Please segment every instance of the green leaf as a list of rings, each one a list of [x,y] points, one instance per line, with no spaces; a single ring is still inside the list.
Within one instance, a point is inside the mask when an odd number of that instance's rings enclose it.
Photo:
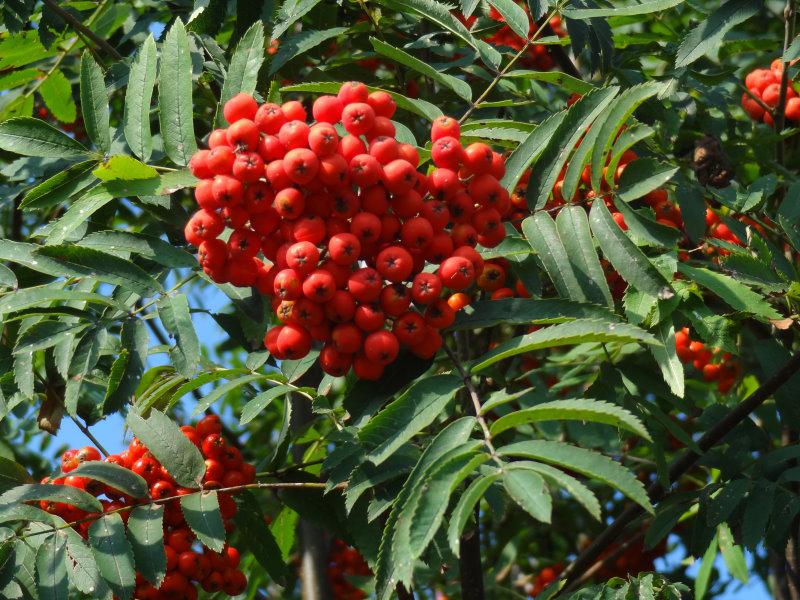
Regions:
[[[431,467],[449,452],[459,447],[467,441],[475,425],[475,419],[471,417],[463,417],[447,425],[433,440],[424,451],[395,500],[383,531],[375,573],[377,598],[381,600],[388,600],[394,593],[399,571],[407,571],[412,566],[409,556],[409,539],[410,518],[400,522],[400,517],[412,497],[418,498],[417,489],[425,479]]]
[[[128,600],[132,598],[135,585],[135,577],[134,558],[131,545],[125,535],[125,526],[119,514],[113,513],[104,515],[92,523],[89,528],[89,540],[101,575],[111,588],[116,596],[122,600]]]
[[[618,197],[626,203],[642,197],[653,191],[662,187],[680,169],[659,162],[652,158],[641,158],[627,164],[620,178],[617,193]]]
[[[127,530],[134,557],[137,570],[144,578],[156,587],[160,586],[166,574],[167,567],[163,536],[163,519],[164,507],[160,505],[149,504],[135,507],[131,512],[127,522]]]
[[[77,468],[70,472],[71,475],[78,475],[107,484],[110,487],[134,498],[142,498],[148,495],[147,482],[139,475],[132,471],[116,464],[102,461],[88,461],[80,464]]]
[[[663,275],[659,272],[643,253],[625,234],[614,220],[604,202],[593,202],[589,215],[589,219],[592,231],[605,257],[625,280],[639,290],[661,299],[668,299],[674,295]]]
[[[82,490],[68,486],[60,485],[31,483],[18,486],[7,491],[0,495],[0,509],[31,500],[48,500],[73,505],[88,512],[97,512],[102,510],[102,505],[95,497]]]
[[[20,204],[20,209],[29,210],[46,209],[65,202],[93,182],[95,178],[90,172],[98,164],[93,159],[75,164],[63,170],[41,183],[29,189],[24,196]]]
[[[207,408],[214,404],[218,400],[230,392],[248,384],[271,379],[275,375],[265,374],[249,374],[229,381],[224,384],[217,387],[204,397],[198,401],[191,415],[197,415],[203,412]]]
[[[112,200],[112,196],[100,185],[89,190],[71,205],[67,211],[56,221],[52,224],[52,228],[46,240],[47,245],[60,245],[80,226],[84,225],[91,216]]]
[[[12,460],[4,457],[0,457],[0,491],[4,492],[13,487],[33,481],[27,470],[23,466]]]
[[[277,53],[273,57],[270,63],[269,74],[273,75],[292,59],[303,54],[327,40],[339,36],[349,29],[346,27],[336,27],[324,30],[304,30],[282,40]]]
[[[152,32],[140,47],[136,57],[131,64],[125,98],[123,121],[125,138],[128,145],[136,156],[145,161],[149,160],[152,152],[152,139],[150,121],[150,112],[154,87],[156,79],[157,57],[157,50]]]
[[[68,338],[76,335],[88,327],[91,324],[87,323],[65,321],[45,320],[34,324],[25,331],[18,339],[13,351],[14,354],[29,354],[33,352],[51,347]]]
[[[126,155],[115,155],[110,157],[98,166],[93,172],[96,177],[104,181],[121,180],[130,180],[154,178],[159,176],[158,171],[154,168]]]
[[[505,161],[506,171],[501,183],[509,193],[513,192],[522,176],[552,141],[556,132],[564,121],[567,112],[563,111],[552,115],[539,124]]]
[[[530,33],[530,27],[528,15],[522,7],[512,0],[489,0],[489,3],[498,11],[509,28],[520,37],[527,41]]]
[[[535,471],[527,469],[524,463],[504,465],[502,478],[504,486],[510,497],[536,520],[549,524],[551,520],[552,506],[552,498],[546,486],[543,478]]]
[[[133,432],[165,468],[178,484],[185,487],[194,488],[198,487],[205,470],[205,464],[202,454],[171,419],[156,409],[152,409],[147,419],[143,418],[133,410],[129,412],[126,422]]]
[[[475,505],[479,502],[483,495],[488,489],[501,475],[501,473],[492,473],[494,474],[480,476],[475,479],[471,483],[460,497],[456,507],[453,509],[447,534],[448,536],[448,541],[451,551],[458,557],[460,554],[460,546],[459,539],[467,523],[474,512]]]
[[[66,566],[66,534],[57,532],[45,540],[39,548],[36,554],[36,567],[38,596],[39,600],[68,600],[68,578]]]
[[[555,223],[549,213],[541,211],[523,220],[522,229],[525,237],[539,257],[559,296],[579,302],[586,302],[587,298],[582,287],[579,283],[571,261],[560,237]]]
[[[749,578],[748,569],[741,546],[735,544],[734,538],[729,526],[725,522],[717,527],[717,537],[721,554],[728,570],[736,579],[743,583],[747,583]]]
[[[596,87],[593,84],[559,71],[538,71],[519,69],[521,70],[512,70],[505,74],[505,79],[524,79],[549,83],[568,92],[582,94],[586,94]]]
[[[73,302],[84,302],[122,309],[114,299],[98,294],[46,286],[40,286],[17,290],[14,294],[10,294],[0,297],[0,315],[18,312],[39,305],[58,301]]]
[[[163,291],[161,284],[136,265],[131,262],[97,250],[70,245],[59,245],[38,247],[35,254],[50,258],[59,264],[64,266],[67,271],[78,277],[94,277],[101,281],[118,285],[139,295],[145,297],[154,295]]]
[[[694,591],[696,600],[701,600],[705,597],[717,552],[718,544],[718,539],[716,534],[709,545],[702,558],[701,564],[695,579],[695,586]]]
[[[69,81],[60,69],[56,69],[46,77],[39,88],[42,99],[55,118],[66,123],[73,123],[77,117],[77,108],[72,95],[72,87]]]
[[[278,514],[270,526],[270,531],[276,542],[279,548],[282,561],[287,562],[295,543],[297,535],[297,523],[299,519],[299,513],[288,507],[284,507]],[[267,560],[275,560],[275,554],[270,551],[263,556]],[[260,540],[257,535],[250,542]],[[235,522],[239,513],[234,518]],[[254,550],[253,555],[257,554]]]
[[[763,539],[770,517],[773,512],[776,488],[775,484],[766,480],[758,480],[751,488],[747,498],[744,514],[742,518],[741,535],[742,544],[753,551]]]
[[[632,240],[641,245],[650,245],[660,247],[673,247],[684,235],[679,229],[659,223],[650,217],[645,210],[639,211],[617,198],[613,201],[615,206],[622,214]]]
[[[374,37],[370,37],[370,41],[376,52],[386,57],[395,62],[419,73],[447,88],[452,90],[460,97],[469,102],[472,100],[472,91],[469,85],[464,81],[448,74],[438,71],[426,63],[418,59],[404,51],[388,44]]]
[[[661,345],[649,347],[660,369],[665,381],[673,393],[680,398],[684,398],[685,387],[685,383],[683,366],[676,353],[675,338],[675,332],[673,324],[668,321],[664,321],[656,328],[655,335]]]
[[[200,358],[200,344],[191,317],[188,300],[185,294],[179,293],[173,296],[169,295],[161,297],[157,303],[159,316],[165,329],[175,340],[175,346],[170,348],[170,357],[177,371],[187,379],[192,377],[198,366]]]
[[[80,240],[79,246],[118,253],[134,253],[169,268],[194,268],[197,264],[197,259],[187,252],[159,238],[150,235],[117,230],[96,231]]]
[[[627,430],[646,439],[651,440],[649,433],[639,419],[628,411],[614,404],[600,400],[584,398],[578,399],[557,400],[543,403],[505,415],[492,424],[490,430],[493,436],[509,429],[515,428],[522,424],[527,423],[546,421],[574,420],[601,423]]]
[[[615,488],[652,514],[653,510],[643,484],[629,471],[614,460],[595,452],[560,442],[545,440],[530,440],[511,444],[498,449],[498,455],[526,458],[556,465],[601,481]]]
[[[239,501],[238,509],[234,519],[238,530],[243,533],[239,539],[243,546],[252,553],[260,565],[273,580],[283,585],[289,575],[289,571],[284,561],[286,556],[277,542],[270,528],[266,526],[261,508],[255,497],[247,490],[236,495]],[[274,521],[273,526],[279,521],[281,515],[288,511],[285,507]]]
[[[86,132],[99,151],[105,154],[110,150],[111,142],[109,119],[109,103],[103,73],[87,49],[82,55],[80,69],[80,88],[81,108]]]
[[[740,504],[749,490],[751,481],[748,479],[734,479],[723,486],[719,493],[710,499],[708,503],[706,515],[706,520],[709,526],[714,527],[726,521],[733,512]]]
[[[264,59],[264,29],[262,21],[258,20],[248,29],[238,42],[230,61],[220,95],[220,106],[240,92],[252,95],[256,89],[258,74]],[[224,126],[224,118],[220,111],[217,116],[217,126]],[[282,50],[284,42],[280,42]]]
[[[44,121],[28,117],[16,117],[0,122],[0,149],[21,155],[50,158],[84,158],[92,153],[79,142]]]
[[[504,299],[480,301],[459,312],[451,330],[476,329],[503,324],[513,325],[550,324],[566,322],[578,319],[595,319],[616,320],[615,315],[604,307],[558,299],[541,299],[508,298]]]
[[[657,340],[649,333],[635,326],[592,319],[581,319],[554,325],[510,340],[498,346],[481,357],[472,367],[472,372],[477,373],[503,359],[532,351],[537,349],[594,342],[605,342],[659,344]]]
[[[590,489],[574,477],[565,473],[564,472],[549,465],[542,463],[526,461],[525,465],[528,470],[532,470],[537,472],[555,485],[563,488],[590,513],[593,518],[600,522],[601,514],[601,509],[600,504],[595,495]],[[520,464],[519,461],[513,464]]]
[[[92,550],[78,532],[71,528],[65,528],[64,532],[67,538],[66,550],[67,554],[68,576],[70,583],[77,589],[93,598],[101,598],[105,600],[111,600],[111,591],[106,583],[102,578]]]
[[[645,0],[645,1],[627,6],[615,6],[612,8],[578,8],[566,7],[561,12],[562,16],[571,19],[587,19],[601,17],[613,17],[634,16],[662,11],[682,4],[686,0]]]
[[[450,402],[458,389],[464,384],[458,377],[448,374],[431,376],[416,382],[401,395],[367,423],[359,433],[359,439],[374,448],[367,454],[367,459],[376,465],[381,464],[394,452],[435,420]]]
[[[419,99],[412,99],[392,91],[372,86],[366,86],[370,92],[379,91],[384,91],[390,95],[394,100],[398,108],[419,115],[431,121],[444,114],[439,107],[429,102]],[[325,94],[337,94],[341,86],[339,82],[314,82],[316,83],[301,84],[285,86],[280,89],[281,93],[301,92],[305,92]]]
[[[585,211],[582,207],[574,206],[565,206],[559,211],[556,221],[559,236],[564,246],[576,277],[588,301],[597,304],[604,304],[613,310],[614,302],[610,291],[591,236],[588,219]]]
[[[290,0],[281,4],[275,19],[275,24],[271,34],[271,39],[278,39],[299,19],[300,19],[317,5],[322,0]]]
[[[493,68],[499,66],[502,58],[499,52],[487,43],[474,37],[466,27],[452,13],[452,7],[433,0],[380,0],[379,3],[402,14],[413,14],[430,21],[454,35],[477,51],[483,62]]]
[[[568,159],[569,154],[594,121],[607,109],[619,91],[619,86],[594,89],[585,95],[568,109],[565,116],[542,151],[531,176],[528,199],[529,207],[532,211],[543,207],[551,193],[561,171]]]
[[[675,63],[676,68],[685,67],[697,60],[710,51],[717,50],[727,32],[734,27],[760,12],[763,2],[759,0],[729,0],[721,5],[714,13],[703,19],[685,35],[678,48]]]
[[[183,496],[180,501],[182,512],[187,523],[202,543],[213,551],[220,552],[225,546],[225,530],[221,515],[216,490],[209,490]]]
[[[477,451],[483,443],[477,440],[472,440],[449,455],[437,465],[418,489],[418,498],[412,514],[405,511],[412,520],[409,531],[409,547],[412,559],[421,557],[439,529],[451,497],[457,486],[468,476],[474,474],[479,466],[490,459],[489,454]],[[406,515],[401,515],[401,520]]]
[[[592,189],[601,190],[601,179],[606,162],[607,154],[614,144],[617,137],[617,133],[620,128],[643,102],[649,98],[666,90],[666,83],[650,81],[640,85],[634,86],[622,92],[610,106],[596,139],[592,152],[591,170],[592,178]],[[612,179],[615,171],[607,172],[607,177]]]
[[[751,314],[764,320],[780,319],[781,315],[765,300],[758,294],[729,276],[703,268],[690,266],[684,263],[678,263],[678,271],[687,276],[690,280],[707,289],[713,293],[735,310]]]
[[[158,96],[160,129],[163,140],[165,153],[177,165],[187,165],[191,157],[197,151],[193,122],[192,79],[192,67],[187,35],[182,21],[178,17],[166,35],[161,51],[161,61],[159,75]]]
[[[288,386],[279,385],[258,394],[246,403],[241,412],[240,421],[240,425],[244,425],[250,422],[264,410],[276,398],[286,394],[291,390]]]

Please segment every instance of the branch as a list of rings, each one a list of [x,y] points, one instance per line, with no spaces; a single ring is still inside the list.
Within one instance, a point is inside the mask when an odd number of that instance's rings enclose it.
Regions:
[[[464,368],[460,360],[448,345],[443,343],[443,348],[459,373],[471,399],[473,412],[481,428],[484,438],[484,442],[493,459],[502,467],[502,461],[500,460],[492,441],[492,435],[489,429],[486,421],[481,411],[481,407],[482,403],[478,392],[473,383],[470,375]]]
[[[104,456],[108,457],[109,453],[90,431],[87,425],[80,422],[80,420],[74,417],[70,416],[71,419],[74,423],[81,431],[85,435],[90,439],[95,446]]]
[[[760,387],[732,410],[698,440],[697,445],[703,454],[723,439],[740,423],[769,398],[800,369],[800,351],[797,351],[786,364]],[[628,507],[585,549],[575,559],[564,571],[563,576],[568,581],[560,593],[564,593],[575,588],[584,573],[597,559],[619,536],[631,522],[642,514],[643,510],[638,505]],[[697,461],[701,455],[689,450],[670,465],[668,480],[671,484],[687,472]],[[669,489],[656,482],[649,487],[647,492],[654,505],[667,495]]]
[[[42,0],[43,4],[55,13],[78,33],[91,40],[96,45],[111,55],[117,61],[122,60],[123,56],[109,43],[95,34],[92,30],[87,27],[67,11],[63,9],[53,0]]]
[[[546,27],[549,27],[549,21],[556,13],[558,9],[554,9],[547,16],[536,32],[529,38],[523,46],[497,74],[484,91],[470,106],[461,118],[459,119],[459,123],[463,123],[480,105],[499,82],[511,68],[527,51],[532,44],[539,38]]]

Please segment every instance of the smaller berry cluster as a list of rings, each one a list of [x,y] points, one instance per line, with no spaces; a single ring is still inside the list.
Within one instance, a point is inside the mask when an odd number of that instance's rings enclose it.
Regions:
[[[773,60],[769,69],[759,68],[752,71],[745,77],[745,85],[750,94],[744,91],[741,100],[741,105],[747,113],[753,120],[763,122],[771,126],[774,125],[773,113],[765,109],[764,104],[771,109],[776,109],[780,100],[781,81],[783,72],[783,64],[780,58]],[[790,83],[786,91],[785,118],[796,123],[800,122],[800,98]],[[759,99],[761,103],[755,100],[754,97]]]
[[[705,382],[717,382],[717,387],[720,393],[728,393],[733,387],[740,374],[741,370],[739,362],[733,359],[732,355],[717,348],[713,349],[707,348],[705,344],[697,340],[691,340],[689,329],[685,327],[675,333],[676,351],[679,358],[683,363],[691,362],[695,369],[701,372]]]
[[[504,24],[489,36],[483,38],[484,41],[494,46],[503,46],[511,48],[516,51],[520,51],[526,44],[527,40],[516,33],[505,23],[505,19],[494,7],[490,6],[488,16],[493,21]],[[526,52],[521,58],[520,62],[523,66],[535,69],[539,71],[548,71],[554,67],[554,61],[546,44],[529,44]],[[553,16],[549,22],[550,27],[555,35],[559,37],[566,37],[567,33],[563,26],[561,17]],[[537,31],[539,25],[533,21],[526,3],[521,3],[520,6],[528,16],[530,35]],[[467,26],[472,27],[478,18],[474,16],[468,17],[457,15]]]
[[[337,96],[321,96],[312,104],[313,125],[306,123],[307,114],[300,102],[258,105],[252,97],[240,94],[225,104],[223,112],[231,126],[211,132],[208,150],[198,150],[189,165],[200,180],[194,193],[200,208],[185,226],[186,240],[198,247],[198,259],[211,280],[253,287],[272,299],[272,307],[281,324],[268,330],[264,345],[277,359],[299,359],[307,355],[315,341],[322,342],[320,364],[325,372],[340,377],[353,368],[359,378],[376,380],[397,357],[402,344],[419,357],[431,358],[443,344],[439,332],[455,320],[455,306],[462,307],[470,300],[463,294],[448,302],[449,292],[464,292],[481,274],[484,262],[474,246],[494,247],[505,238],[504,218],[511,208],[509,195],[499,182],[506,170],[502,156],[481,142],[461,147],[459,122],[446,116],[435,120],[431,133],[431,157],[435,167],[426,175],[418,171],[419,156],[415,147],[395,140],[394,99],[384,91],[369,92],[364,83],[344,83]],[[347,134],[341,138],[334,124],[340,123]],[[227,226],[231,231],[227,241],[219,238]]]
[[[349,577],[368,577],[373,574],[362,555],[354,548],[337,538],[333,543],[329,553],[327,573],[333,596],[338,600],[362,600],[368,596],[348,580]]]
[[[196,584],[209,593],[223,592],[230,596],[240,595],[246,588],[246,577],[239,568],[239,551],[228,544],[219,554],[200,544],[184,519],[178,497],[198,491],[180,487],[166,470],[138,439],[134,438],[127,449],[103,460],[130,470],[142,477],[149,485],[149,500],[175,499],[164,502],[164,538],[167,572],[162,584],[157,588],[137,574],[134,598],[141,600],[192,600],[197,598]],[[221,433],[221,423],[216,415],[208,415],[193,426],[180,427],[185,436],[197,446],[205,457],[206,469],[203,479],[203,489],[242,486],[255,480],[255,468],[244,461],[238,449],[227,444]],[[98,481],[69,474],[83,462],[102,460],[98,449],[88,447],[67,450],[61,457],[61,475],[52,479],[46,477],[42,482],[79,488],[101,499],[104,513],[118,512],[126,523],[130,513],[128,509],[145,500],[132,498]],[[81,521],[73,527],[86,538],[94,515],[67,504],[41,500],[40,508],[69,522]],[[218,492],[218,500],[226,531],[231,532],[234,527],[232,519],[238,510],[229,492]]]
[[[529,581],[525,586],[525,592],[529,594],[529,596],[534,597],[538,596],[541,592],[555,581],[556,581],[563,570],[563,564],[557,563],[550,566],[542,568],[532,581]]]

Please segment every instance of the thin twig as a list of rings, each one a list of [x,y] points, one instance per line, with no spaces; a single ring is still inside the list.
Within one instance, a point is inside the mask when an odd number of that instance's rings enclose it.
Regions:
[[[72,27],[76,31],[92,41],[93,43],[107,52],[117,61],[122,60],[123,56],[110,44],[92,31],[67,11],[63,9],[53,0],[42,0],[44,5],[46,6]]]
[[[483,92],[470,106],[464,114],[459,120],[459,123],[463,123],[480,105],[499,82],[511,68],[527,51],[534,42],[539,39],[540,35],[549,24],[550,19],[558,12],[557,8],[551,11],[537,30],[526,42],[523,46],[510,60],[494,78]]]
[[[80,420],[70,415],[70,418],[86,437],[90,439],[97,449],[107,458],[110,454],[90,431],[87,425],[80,422]]]
[[[697,445],[703,454],[726,437],[733,429],[769,398],[800,369],[800,351],[797,351],[785,365],[761,386],[731,411],[697,441]],[[618,538],[631,522],[642,514],[643,509],[637,505],[626,509],[586,548],[574,560],[563,572],[562,576],[568,582],[561,590],[560,594],[573,590],[586,571],[608,547]],[[670,485],[686,473],[693,467],[701,455],[689,450],[673,462],[669,469],[668,478]],[[656,503],[662,500],[668,493],[668,488],[655,481],[647,490],[651,502]]]
[[[444,349],[458,371],[468,392],[476,418],[482,431],[484,438],[484,442],[492,457],[502,468],[502,463],[498,455],[492,441],[492,436],[482,412],[480,396],[471,379],[470,375],[464,368],[457,356],[447,344],[443,344]]]

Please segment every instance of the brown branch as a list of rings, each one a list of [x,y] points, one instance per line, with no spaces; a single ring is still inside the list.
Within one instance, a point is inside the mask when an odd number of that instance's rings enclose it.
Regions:
[[[740,423],[769,398],[800,369],[800,351],[797,351],[783,367],[754,392],[732,410],[698,440],[697,445],[703,454],[723,439]],[[637,505],[626,509],[585,549],[577,557],[564,571],[563,576],[567,582],[561,593],[573,590],[584,573],[597,559],[621,534],[631,522],[642,514],[643,509]],[[689,450],[670,465],[668,478],[670,485],[687,472],[697,461],[701,455]],[[659,482],[655,482],[647,490],[651,501],[655,504],[664,498],[668,492],[668,488],[663,487]]]
[[[86,437],[90,439],[95,446],[104,456],[108,457],[109,453],[91,432],[87,426],[78,419],[74,417],[70,416],[71,419],[74,423],[81,431]]]
[[[53,0],[42,0],[43,4],[55,13],[78,33],[89,39],[100,48],[107,52],[117,61],[122,60],[123,56],[109,43],[95,34],[92,30],[87,27],[67,11],[62,8]]]

